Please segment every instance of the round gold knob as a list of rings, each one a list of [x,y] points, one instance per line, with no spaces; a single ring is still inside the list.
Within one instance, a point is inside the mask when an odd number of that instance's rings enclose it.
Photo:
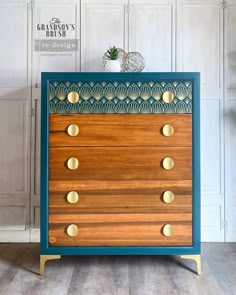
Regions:
[[[164,169],[169,170],[173,168],[174,166],[174,160],[172,158],[168,157],[166,157],[165,159],[164,157],[162,164]]]
[[[74,204],[78,202],[79,200],[79,194],[75,191],[71,191],[67,194],[66,198],[68,202],[69,203]]]
[[[168,237],[173,235],[173,226],[170,224],[165,224],[163,227],[162,232],[164,236]]]
[[[73,137],[78,135],[79,133],[79,129],[78,125],[74,124],[72,124],[67,127],[67,131],[68,135],[72,136]]]
[[[69,93],[67,97],[68,101],[73,104],[77,103],[79,99],[79,94],[77,92],[73,91]]]
[[[163,126],[162,131],[163,135],[169,137],[167,136],[172,136],[174,133],[174,127],[171,125],[167,124]]]
[[[172,92],[168,91],[167,91],[163,93],[162,97],[164,102],[167,103],[171,103],[172,102],[174,98],[174,94]]]
[[[70,157],[67,161],[67,166],[70,170],[74,170],[78,169],[79,165],[79,160],[77,158],[73,157],[71,159]]]
[[[165,191],[163,195],[163,201],[168,204],[172,203],[174,200],[175,196],[173,192],[169,191]]]
[[[74,237],[78,235],[79,229],[77,225],[76,224],[72,224],[68,226],[66,230],[68,236]]]

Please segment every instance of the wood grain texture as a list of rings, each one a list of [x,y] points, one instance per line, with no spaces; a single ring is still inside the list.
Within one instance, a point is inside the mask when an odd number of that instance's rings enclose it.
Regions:
[[[63,245],[67,246],[71,245],[102,245],[106,246],[111,245],[124,245],[128,246],[135,245],[192,245],[192,227],[191,222],[192,218],[192,214],[73,214],[49,214],[49,239],[52,245]],[[78,237],[69,237],[66,232],[67,227],[72,223],[77,225],[79,229]],[[162,232],[163,226],[168,223],[173,226],[173,235],[170,237],[165,237]]]
[[[52,194],[60,192],[61,193],[65,193],[71,190],[77,190],[85,194],[94,194],[105,195],[128,194],[132,195],[136,194],[157,195],[162,194],[166,190],[171,190],[174,194],[178,195],[179,194],[188,195],[192,193],[192,180],[127,180],[129,181],[123,180],[67,180],[63,181],[51,180],[49,183],[49,192]]]
[[[79,114],[68,115],[54,114],[50,114],[50,146],[192,146],[192,114],[132,114],[85,114],[87,115]],[[72,137],[67,134],[67,129],[70,124],[75,124],[79,126],[79,132],[78,136]],[[162,129],[165,124],[171,124],[174,128],[174,135],[167,137],[162,134]]]
[[[49,242],[52,238],[53,243],[50,243],[51,246],[188,246],[192,245],[192,240],[191,225],[187,225],[173,224],[174,230],[175,233],[170,237],[165,237],[161,232],[163,225],[161,224],[150,225],[139,226],[137,230],[135,226],[126,225],[102,226],[97,226],[93,228],[80,227],[79,233],[78,237],[69,237],[65,232],[65,227],[61,226],[61,227],[56,226],[49,230]]]
[[[105,213],[140,212],[148,212],[163,213],[172,212],[176,213],[185,212],[192,212],[192,196],[176,196],[174,202],[170,204],[164,203],[161,196],[131,195],[116,195],[112,196],[102,195],[81,195],[80,193],[78,203],[72,204],[66,200],[66,196],[62,195],[50,195],[49,200],[49,212],[52,213]]]
[[[143,180],[147,180],[156,179],[160,180],[164,179],[189,180],[192,178],[192,152],[191,148],[186,148],[180,147],[176,148],[165,147],[167,148],[153,147],[147,148],[141,147],[137,148],[127,148],[117,147],[111,148],[107,147],[85,148],[76,148],[50,148],[49,151],[49,180],[74,180],[85,179],[89,180],[94,179],[99,179],[104,180],[109,179],[132,180],[130,179]],[[67,160],[72,157],[76,157],[79,161],[79,168],[76,170],[71,170],[66,167]],[[166,170],[162,167],[162,162],[165,157],[172,157],[175,163],[174,169]]]
[[[56,224],[63,223],[74,223],[95,225],[96,224],[103,223],[107,224],[108,223],[132,223],[137,224],[142,223],[161,222],[165,222],[167,223],[172,221],[179,222],[186,221],[191,222],[192,218],[192,213],[171,214],[167,214],[145,213],[141,214],[137,213],[129,214],[75,214],[69,214],[63,213],[65,214],[49,214],[49,224],[56,223]]]
[[[140,212],[155,212],[161,213],[174,212],[178,213],[183,212],[192,212],[191,181],[86,181],[49,181],[49,209],[50,213],[95,213]],[[164,203],[162,197],[163,193],[168,190],[172,191],[175,195],[175,199],[173,203],[169,204]],[[66,196],[69,191],[76,191],[79,195],[79,201],[75,204],[68,203]]]

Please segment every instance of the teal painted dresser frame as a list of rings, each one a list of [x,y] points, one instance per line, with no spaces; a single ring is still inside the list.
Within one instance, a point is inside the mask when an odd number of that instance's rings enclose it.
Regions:
[[[41,187],[40,200],[41,212],[40,216],[41,224],[40,258],[40,273],[43,274],[46,260],[61,258],[62,255],[178,255],[184,258],[196,260],[198,275],[201,271],[200,226],[200,73],[42,73],[41,125]],[[49,142],[49,114],[52,113],[161,113],[192,113],[192,159],[193,163],[192,174],[192,207],[193,211],[192,232],[192,246],[117,246],[78,246],[74,247],[68,246],[50,246],[48,239],[48,178],[49,174],[48,167],[49,154],[48,150]],[[78,103],[72,105],[67,99],[67,94],[72,91],[76,91],[80,88],[80,99]],[[172,103],[165,103],[161,98],[161,94],[166,91],[171,91],[174,95],[174,99]]]

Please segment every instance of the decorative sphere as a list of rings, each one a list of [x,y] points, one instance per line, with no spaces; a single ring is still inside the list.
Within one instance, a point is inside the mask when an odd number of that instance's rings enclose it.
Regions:
[[[145,61],[142,55],[138,52],[130,52],[126,55],[125,60],[125,70],[128,72],[140,72],[144,69],[145,65]]]

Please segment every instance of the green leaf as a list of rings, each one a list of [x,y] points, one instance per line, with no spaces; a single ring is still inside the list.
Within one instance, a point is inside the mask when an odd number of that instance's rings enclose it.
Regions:
[[[118,58],[118,49],[114,46],[112,47],[110,47],[107,51],[107,55],[109,59],[113,60],[117,60]]]

